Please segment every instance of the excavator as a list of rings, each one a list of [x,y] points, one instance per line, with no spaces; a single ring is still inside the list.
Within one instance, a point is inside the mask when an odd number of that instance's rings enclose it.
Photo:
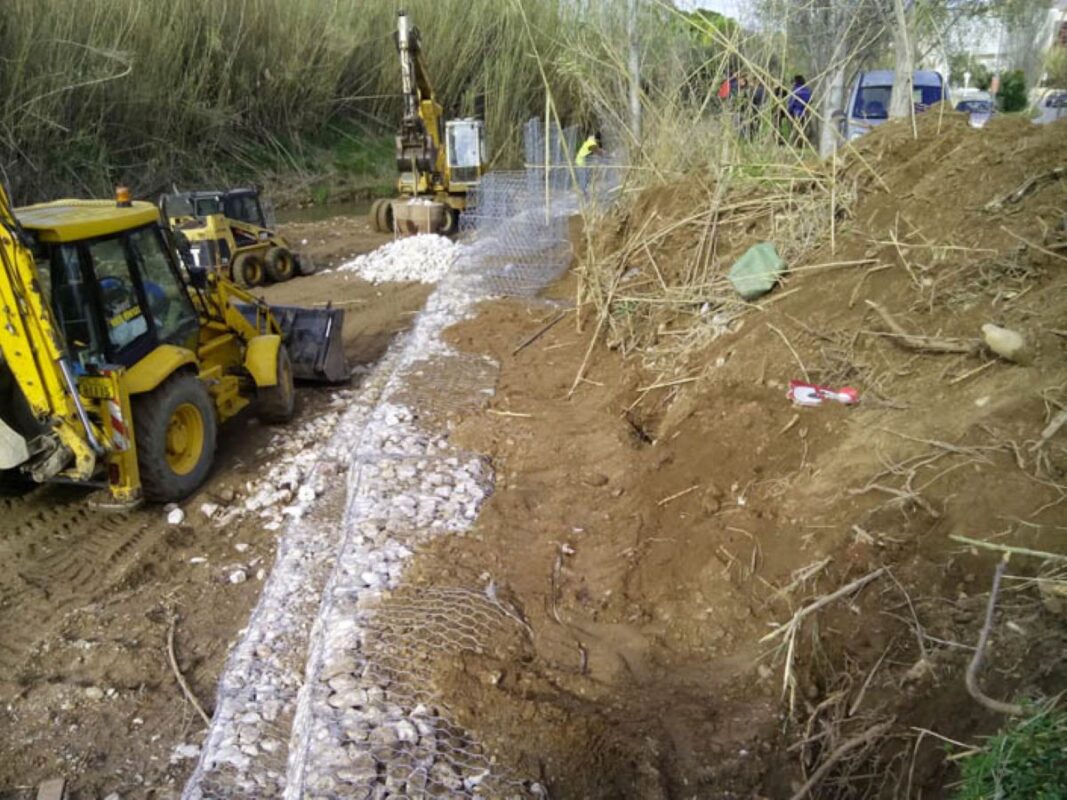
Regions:
[[[372,204],[369,215],[372,227],[379,232],[389,232],[412,220],[432,219],[433,231],[447,235],[457,232],[460,213],[466,208],[468,193],[479,181],[485,170],[486,150],[484,123],[479,119],[469,118],[445,121],[443,108],[436,95],[423,54],[421,36],[404,11],[399,11],[397,19],[396,43],[400,59],[403,103],[403,115],[396,141],[396,160],[400,175],[396,186],[401,199],[379,199]]]
[[[269,307],[232,283],[223,275],[198,266],[164,223],[155,204],[131,201],[128,189],[118,188],[115,200],[61,200],[14,209],[0,186],[0,475],[38,482],[73,482],[105,490],[98,506],[127,508],[143,501],[172,502],[188,496],[205,481],[213,464],[218,425],[251,406],[264,422],[285,422],[294,415],[294,377],[340,382],[348,378],[340,336],[343,311]]]

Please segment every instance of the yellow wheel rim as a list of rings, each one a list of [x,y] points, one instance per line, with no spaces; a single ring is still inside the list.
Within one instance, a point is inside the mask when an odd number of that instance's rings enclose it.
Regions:
[[[166,436],[166,460],[172,471],[179,475],[189,474],[199,462],[204,448],[204,421],[199,409],[191,403],[183,403],[176,408],[168,424]]]
[[[279,261],[278,265],[280,274],[286,278],[291,277],[293,270],[293,264],[292,257],[288,255],[284,255]]]
[[[262,282],[263,276],[263,271],[261,266],[258,261],[257,262],[253,262],[245,267],[246,273],[248,276],[248,281],[250,284],[257,285]]]

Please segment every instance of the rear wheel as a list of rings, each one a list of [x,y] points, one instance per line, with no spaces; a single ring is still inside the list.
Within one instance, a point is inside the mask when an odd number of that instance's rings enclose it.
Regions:
[[[383,199],[378,199],[373,201],[368,214],[369,223],[374,231],[382,233],[379,220],[379,211],[384,201]]]
[[[392,200],[382,200],[377,213],[378,229],[380,232],[387,233],[394,231],[394,221]]]
[[[293,416],[295,409],[295,389],[290,357],[284,344],[279,347],[277,361],[277,381],[276,386],[257,388],[257,415],[263,421],[269,423],[280,423],[289,421]]]
[[[207,477],[213,463],[217,436],[217,422],[211,397],[204,385],[194,374],[183,372],[172,376],[152,392],[135,397],[133,406],[135,439],[143,492],[147,499],[159,502],[169,502],[183,499],[197,489]]]
[[[302,276],[308,276],[316,273],[317,267],[312,257],[306,253],[301,254],[294,254],[293,258],[295,263],[297,273]]]
[[[264,283],[265,275],[263,261],[257,253],[244,253],[236,258],[233,264],[232,273],[234,281],[240,286],[247,288],[257,287]]]
[[[449,236],[458,232],[459,226],[460,212],[456,209],[446,205],[441,231],[441,235]]]
[[[265,263],[266,275],[274,282],[284,282],[293,277],[296,273],[293,255],[289,250],[283,247],[273,247],[266,252]]]

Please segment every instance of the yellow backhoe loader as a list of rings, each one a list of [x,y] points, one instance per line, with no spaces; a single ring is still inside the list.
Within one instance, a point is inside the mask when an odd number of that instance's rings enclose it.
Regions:
[[[223,190],[202,190],[171,193],[160,198],[160,209],[169,226],[189,242],[190,252],[196,263],[204,268],[221,272],[242,287],[251,288],[265,283],[286,281],[298,274],[310,274],[315,270],[310,258],[294,252],[287,241],[269,224],[264,213],[258,188],[238,188]]]
[[[67,481],[109,489],[108,505],[133,505],[143,499],[168,502],[188,496],[206,479],[214,458],[217,426],[251,404],[264,421],[286,421],[294,412],[294,376],[335,381],[349,377],[340,342],[341,311],[267,307],[220,275],[181,260],[173,237],[153,204],[129,201],[128,191],[119,189],[115,201],[62,200],[14,209],[0,187],[0,473],[16,472],[37,482]]]
[[[403,102],[403,116],[396,142],[397,167],[400,172],[397,188],[401,200],[379,199],[372,204],[369,216],[372,227],[382,233],[394,230],[399,216],[405,213],[408,200],[417,199],[440,205],[438,233],[451,234],[458,230],[459,215],[466,208],[468,192],[477,185],[484,172],[487,157],[483,120],[470,118],[445,121],[443,108],[436,96],[422,52],[421,36],[403,10],[398,14],[396,41],[400,59]],[[429,216],[418,203],[411,208],[411,216],[416,219]]]

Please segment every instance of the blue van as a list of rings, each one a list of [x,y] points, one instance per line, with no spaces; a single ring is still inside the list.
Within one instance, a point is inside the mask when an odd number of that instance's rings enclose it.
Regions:
[[[895,74],[893,70],[874,70],[860,73],[853,85],[844,116],[844,137],[849,141],[855,140],[888,119]],[[920,112],[935,104],[948,99],[948,92],[943,78],[939,72],[919,70],[913,73],[913,101],[916,111]]]

